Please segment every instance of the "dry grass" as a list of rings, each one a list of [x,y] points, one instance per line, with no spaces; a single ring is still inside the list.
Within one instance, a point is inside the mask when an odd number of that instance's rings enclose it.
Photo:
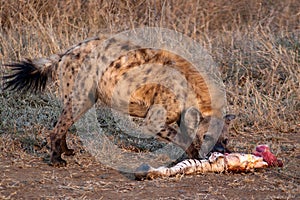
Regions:
[[[0,0],[0,59],[2,63],[25,58],[44,57],[57,53],[82,40],[100,33],[115,33],[125,30],[150,26],[155,26],[173,29],[189,36],[204,46],[211,54],[220,67],[222,77],[227,89],[228,112],[237,114],[237,119],[233,124],[231,132],[235,139],[250,133],[267,138],[272,133],[284,138],[286,133],[300,134],[300,25],[300,2],[296,0],[276,0],[272,1],[262,0],[249,1],[245,0],[217,1],[191,0],[193,1],[177,0],[168,1],[160,0],[117,0],[91,1],[79,0],[70,1],[48,0],[37,1],[33,0],[12,1]],[[1,91],[0,96],[1,111],[0,132],[2,141],[9,141],[8,145],[4,142],[0,144],[1,149],[11,152],[19,148],[35,153],[34,146],[40,146],[39,151],[43,148],[46,129],[51,128],[60,111],[59,104],[51,94],[44,94],[39,96],[14,94],[7,92]],[[235,143],[245,149],[257,141],[243,141],[243,143]],[[11,140],[7,139],[7,134],[21,143],[15,146]],[[4,73],[4,68],[0,68],[0,76]],[[296,141],[289,141],[289,148],[293,148],[291,143]]]
[[[207,3],[206,1],[159,1],[65,1],[7,1],[1,0],[0,59],[4,62],[26,58],[43,57],[60,52],[70,46],[88,37],[101,33],[116,33],[123,30],[148,26],[157,26],[174,29],[184,33],[200,42],[203,46],[209,50],[221,68],[223,75],[223,79],[227,88],[229,111],[238,115],[238,119],[235,123],[235,127],[238,132],[250,129],[254,131],[269,131],[289,132],[294,131],[298,128],[300,106],[299,102],[300,50],[300,17],[299,10],[300,4],[297,0],[279,1],[232,1]],[[1,93],[2,101],[6,101],[11,96],[6,93]],[[11,115],[10,111],[2,110],[3,121],[8,118],[4,115]],[[17,108],[11,100],[7,107]]]

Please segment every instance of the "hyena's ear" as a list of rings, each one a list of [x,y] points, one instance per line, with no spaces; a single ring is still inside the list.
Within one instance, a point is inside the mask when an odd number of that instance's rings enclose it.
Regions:
[[[225,119],[225,123],[229,124],[230,122],[236,118],[237,117],[233,114],[228,114],[223,118]]]
[[[184,124],[185,127],[189,129],[195,129],[199,127],[200,122],[203,118],[200,112],[197,108],[193,107],[191,107],[189,108],[183,112],[181,119]]]

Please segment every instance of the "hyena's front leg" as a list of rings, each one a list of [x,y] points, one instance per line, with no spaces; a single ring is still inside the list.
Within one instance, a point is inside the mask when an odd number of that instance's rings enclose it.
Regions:
[[[158,105],[153,105],[149,110],[146,117],[146,126],[149,132],[156,134],[156,135],[165,140],[173,143],[177,145],[183,149],[187,154],[189,158],[193,158],[197,159],[199,156],[197,148],[194,146],[192,138],[189,136],[195,135],[195,133],[189,135],[184,132],[177,130],[166,123],[166,116],[167,112],[162,106]],[[195,132],[195,130],[199,123],[200,119],[199,118],[199,121],[197,116],[191,116],[189,117],[185,116],[185,119],[190,119],[190,126],[194,121],[194,127],[189,127]],[[198,114],[189,110],[188,115],[189,115]]]
[[[189,141],[190,146],[186,149],[186,152],[189,157],[195,159],[199,159],[199,143],[194,141],[199,141],[197,134],[198,128],[200,124],[201,119],[201,115],[198,109],[194,107],[189,107],[181,113],[181,118],[179,122],[179,124],[181,135],[185,135],[184,136],[184,137],[188,137],[192,138],[192,141]],[[179,136],[179,137],[183,137],[183,136]]]
[[[199,157],[199,153],[196,146],[194,144],[192,138],[188,135],[184,133],[179,131],[168,125],[165,125],[162,130],[158,133],[156,134],[160,137],[177,145],[183,149],[185,151],[189,158],[196,159],[200,158]]]

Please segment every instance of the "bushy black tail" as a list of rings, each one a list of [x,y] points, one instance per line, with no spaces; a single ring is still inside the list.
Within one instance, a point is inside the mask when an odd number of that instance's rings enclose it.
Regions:
[[[18,91],[25,92],[29,91],[30,92],[40,92],[45,89],[48,78],[52,76],[53,65],[52,61],[47,59],[31,60],[27,59],[27,60],[9,64],[3,65],[7,67],[13,72],[11,74],[3,76],[4,86],[4,90]]]

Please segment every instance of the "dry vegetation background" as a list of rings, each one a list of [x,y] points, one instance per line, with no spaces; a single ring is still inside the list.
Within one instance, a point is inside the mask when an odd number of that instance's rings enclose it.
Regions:
[[[68,0],[64,1],[54,0],[0,0],[0,61],[4,63],[25,58],[46,57],[52,54],[61,52],[76,43],[100,33],[117,33],[125,30],[150,26],[168,28],[181,32],[194,39],[204,46],[211,54],[219,66],[222,73],[222,77],[227,89],[228,112],[236,114],[238,119],[233,122],[231,133],[233,139],[231,145],[237,150],[249,151],[261,140],[270,144],[280,153],[285,150],[277,141],[283,138],[289,143],[285,148],[299,148],[300,118],[300,0],[232,0],[228,1],[182,0],[98,0]],[[7,156],[11,155],[13,151],[19,150],[26,153],[38,154],[35,148],[44,142],[45,130],[52,127],[52,123],[60,112],[59,104],[51,94],[33,95],[26,95],[14,94],[1,90],[0,97],[1,108],[0,133],[1,138],[0,142],[1,154]],[[4,74],[4,68],[0,67],[0,75]]]

